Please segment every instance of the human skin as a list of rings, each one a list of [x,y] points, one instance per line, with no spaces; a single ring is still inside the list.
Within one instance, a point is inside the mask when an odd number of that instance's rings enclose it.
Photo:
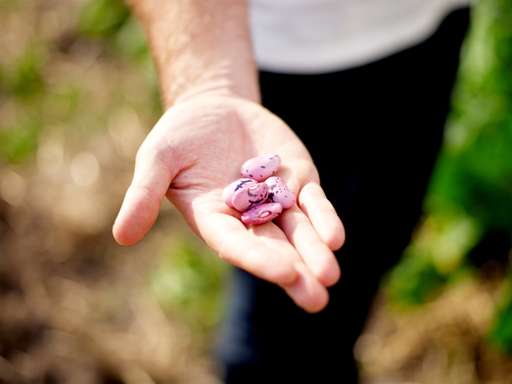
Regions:
[[[343,225],[319,184],[319,175],[305,146],[284,122],[259,104],[260,99],[248,25],[246,0],[132,0],[131,5],[145,29],[159,74],[166,111],[147,136],[137,153],[133,178],[113,227],[114,238],[120,245],[131,245],[140,241],[153,225],[158,215],[161,202],[166,196],[183,215],[190,226],[222,259],[259,277],[281,286],[298,306],[309,312],[321,311],[328,303],[327,287],[337,282],[340,276],[340,269],[332,251],[340,248],[344,241]],[[240,166],[245,160],[266,153],[276,153],[282,158],[282,165],[278,173],[297,197],[297,204],[285,211],[273,222],[248,228],[239,220],[240,213],[226,205],[222,198],[222,189],[239,176]]]

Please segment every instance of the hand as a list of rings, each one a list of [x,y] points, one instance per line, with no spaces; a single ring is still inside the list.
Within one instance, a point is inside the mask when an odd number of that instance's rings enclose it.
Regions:
[[[260,105],[235,96],[203,94],[190,97],[177,103],[165,113],[144,141],[137,154],[134,176],[113,228],[114,237],[121,245],[131,245],[141,240],[156,221],[162,199],[165,195],[184,216],[190,226],[222,259],[259,277],[280,285],[299,306],[310,312],[316,312],[325,307],[328,301],[327,287],[339,280],[340,270],[332,251],[340,248],[344,241],[344,231],[341,221],[320,187],[318,173],[306,148],[285,123]],[[282,159],[282,165],[278,173],[297,196],[298,204],[286,211],[275,221],[247,229],[239,220],[240,214],[226,205],[221,197],[222,190],[229,183],[240,176],[240,166],[246,159],[265,153],[277,153]]]

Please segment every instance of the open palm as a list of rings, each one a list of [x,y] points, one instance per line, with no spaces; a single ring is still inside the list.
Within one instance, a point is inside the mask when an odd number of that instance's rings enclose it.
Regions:
[[[141,240],[156,220],[163,197],[167,196],[183,215],[192,228],[221,258],[262,278],[280,285],[299,306],[310,312],[321,310],[329,301],[326,287],[333,284],[339,279],[340,271],[332,250],[340,248],[344,240],[344,231],[340,219],[320,188],[318,173],[307,150],[286,124],[270,112],[257,104],[238,97],[203,95],[179,102],[165,113],[147,137],[137,153],[134,176],[114,225],[114,236],[120,244],[131,245]],[[282,165],[278,173],[298,197],[298,204],[287,210],[277,219],[263,225],[247,228],[239,221],[240,214],[226,205],[221,196],[223,187],[240,176],[240,165],[247,159],[265,153],[276,153],[282,158]]]

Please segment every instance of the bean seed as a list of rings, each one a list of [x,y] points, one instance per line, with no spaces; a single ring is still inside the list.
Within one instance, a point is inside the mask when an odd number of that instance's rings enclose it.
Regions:
[[[294,205],[296,201],[296,197],[294,193],[290,191],[287,185],[282,178],[276,176],[272,176],[265,180],[265,183],[268,187],[268,201],[281,204],[283,209],[287,209]]]
[[[258,225],[266,223],[271,221],[278,216],[282,211],[282,206],[278,203],[264,203],[255,206],[252,208],[244,212],[241,216],[241,220],[244,224],[249,225]]]
[[[275,174],[280,166],[281,162],[279,155],[275,154],[266,154],[256,157],[252,158],[248,160],[242,165],[241,170],[241,175],[244,177],[251,178],[255,180],[260,182]]]

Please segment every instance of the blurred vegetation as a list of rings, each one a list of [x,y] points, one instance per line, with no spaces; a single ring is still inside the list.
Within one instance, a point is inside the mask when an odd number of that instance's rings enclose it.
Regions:
[[[507,281],[505,281],[501,302],[498,306],[492,328],[489,337],[490,341],[499,347],[508,354],[512,354],[512,276],[509,276]]]
[[[72,79],[74,83],[62,81],[48,85],[48,79],[52,74],[52,58],[62,53],[70,54],[74,46],[80,50],[85,50],[90,42],[95,49],[99,50],[98,54],[121,58],[139,70],[142,77],[151,93],[151,116],[155,117],[159,115],[161,110],[157,80],[142,30],[130,13],[123,0],[92,0],[84,2],[69,30],[65,30],[51,41],[34,33],[21,50],[0,64],[0,98],[12,101],[14,112],[4,117],[0,124],[0,160],[9,163],[20,163],[28,159],[37,149],[40,133],[57,122],[61,124],[69,124],[82,111],[77,111],[78,102],[86,89],[78,79]],[[1,9],[13,12],[22,7],[18,1],[3,1]]]
[[[426,204],[426,216],[416,235],[415,239],[406,251],[403,260],[390,275],[387,290],[393,302],[403,307],[412,307],[425,303],[441,292],[447,285],[458,282],[462,278],[477,278],[491,266],[501,265],[500,271],[509,268],[509,260],[512,230],[512,2],[505,0],[489,0],[476,3],[472,15],[472,27],[465,45],[458,85],[454,93],[452,114],[448,125],[444,149],[435,172]],[[504,351],[512,353],[512,293],[510,287],[512,281],[510,273],[503,281],[503,292],[488,339]]]
[[[191,327],[197,332],[206,333],[212,330],[213,326],[217,324],[221,313],[222,301],[221,291],[224,285],[225,265],[221,263],[194,238],[185,237],[178,244],[174,244],[166,250],[158,266],[150,277],[150,283],[152,291],[161,305],[171,313],[178,308]]]
[[[123,0],[98,0],[88,2],[82,10],[78,23],[78,28],[79,32],[88,36],[100,38],[109,39],[115,36],[130,17],[130,13]]]

